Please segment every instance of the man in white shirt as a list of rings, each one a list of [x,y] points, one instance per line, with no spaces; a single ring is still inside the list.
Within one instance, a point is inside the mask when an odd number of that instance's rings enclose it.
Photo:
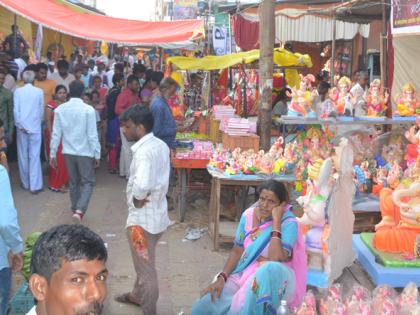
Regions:
[[[59,106],[54,112],[54,120],[52,136],[50,146],[50,163],[53,168],[57,168],[56,154],[60,143],[62,140],[62,151],[66,164],[70,180],[69,182],[71,206],[74,223],[80,223],[85,215],[96,182],[95,171],[95,167],[99,167],[100,155],[100,147],[97,130],[96,113],[95,109],[91,106],[84,103],[81,98],[84,93],[84,83],[78,80],[71,83],[69,92],[71,99],[67,102]]]
[[[28,55],[24,55],[24,56],[14,59],[15,62],[18,66],[17,80],[21,80],[22,78],[21,76],[28,63],[29,59],[29,57]]]
[[[34,194],[39,193],[43,187],[43,182],[40,155],[42,137],[41,130],[41,126],[44,115],[44,95],[42,90],[32,85],[36,74],[32,71],[24,71],[22,77],[25,85],[14,92],[14,118],[17,131],[17,145],[19,170],[22,187]]]
[[[126,227],[133,261],[137,275],[132,291],[115,297],[116,301],[123,303],[130,303],[140,306],[145,315],[155,315],[157,299],[159,295],[157,273],[155,266],[155,247],[160,237],[169,225],[168,210],[166,196],[169,184],[170,162],[169,158],[170,152],[168,146],[161,140],[155,137],[152,132],[154,120],[151,112],[147,106],[135,105],[126,111],[122,116],[124,134],[129,141],[137,142],[132,146],[133,158],[130,168],[130,175],[127,188],[128,217]]]
[[[101,237],[83,225],[61,225],[52,228],[42,234],[36,242],[32,250],[32,256],[30,270],[29,287],[37,303],[27,315],[101,315],[107,292],[106,282],[108,275],[106,266],[107,256],[107,250]]]
[[[365,71],[361,71],[356,74],[357,82],[352,88],[350,92],[353,96],[357,98],[354,106],[355,110],[355,117],[359,117],[365,115],[366,113],[365,107],[366,103],[364,99],[364,96],[367,90],[367,85],[369,77],[368,73]]]
[[[75,79],[74,75],[69,73],[69,63],[65,60],[59,60],[57,63],[57,67],[58,71],[51,74],[49,78],[50,79],[55,81],[57,86],[60,85],[64,85],[67,89],[69,92],[69,87],[70,83],[74,81]]]

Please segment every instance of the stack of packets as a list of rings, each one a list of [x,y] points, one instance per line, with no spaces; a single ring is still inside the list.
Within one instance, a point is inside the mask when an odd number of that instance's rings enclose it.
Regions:
[[[196,159],[209,160],[211,157],[213,153],[213,146],[212,142],[208,141],[204,141],[194,140],[192,142],[193,145],[192,150],[185,151],[176,153],[176,158],[179,159]]]
[[[249,134],[255,134],[257,130],[257,123],[248,119],[240,118],[225,118],[221,120],[220,128],[219,129],[225,133],[234,136],[246,136]]]
[[[220,121],[226,118],[231,118],[235,116],[235,110],[232,106],[214,105],[213,108],[213,115],[216,120],[220,120]]]

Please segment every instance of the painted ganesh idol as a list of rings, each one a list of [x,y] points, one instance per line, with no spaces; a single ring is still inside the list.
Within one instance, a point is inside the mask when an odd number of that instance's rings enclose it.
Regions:
[[[383,88],[380,79],[376,79],[371,82],[369,89],[364,97],[367,105],[367,117],[385,117],[389,95]]]
[[[350,93],[351,85],[351,80],[347,77],[343,76],[338,82],[338,93],[337,98],[335,103],[336,107],[336,111],[338,115],[352,116],[353,114],[353,108],[356,101],[356,98]]]
[[[376,226],[376,231],[373,243],[376,249],[383,251],[394,253],[405,253],[413,255],[418,255],[419,251],[417,242],[417,238],[420,233],[420,179],[406,188],[402,187],[393,191],[388,188],[384,188],[380,194],[380,205],[382,217],[382,221]]]
[[[288,116],[301,117],[307,117],[316,118],[315,110],[314,112],[313,107],[313,102],[318,92],[311,86],[315,81],[315,77],[310,74],[306,76],[301,75],[300,89],[292,88],[292,95],[288,95],[292,98],[288,110]]]
[[[420,256],[420,250],[418,241],[420,238],[420,158],[418,157],[410,173],[411,178],[402,182],[394,191],[389,188],[382,189],[380,193],[380,208],[382,217],[382,221],[376,226],[375,238],[373,243],[376,249],[387,252],[408,254],[413,257]],[[420,130],[411,141],[417,145],[417,149],[420,150]],[[411,184],[406,184],[406,182],[411,182]]]
[[[402,91],[396,98],[397,109],[395,113],[398,116],[411,116],[420,115],[420,102],[416,95],[416,91],[414,87],[411,83],[408,83],[403,86]]]

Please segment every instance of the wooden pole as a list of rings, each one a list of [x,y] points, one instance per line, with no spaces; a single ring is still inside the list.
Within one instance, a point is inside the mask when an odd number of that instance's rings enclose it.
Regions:
[[[242,102],[243,112],[242,117],[247,118],[248,118],[247,103],[247,90],[246,92],[247,86],[247,75],[244,62],[243,64],[242,62],[241,70],[242,72],[242,87],[241,91],[242,97]]]
[[[335,73],[335,69],[334,65],[335,63],[336,43],[336,16],[334,11],[333,15],[332,28],[332,42],[331,49],[330,76],[330,82],[331,86],[334,86],[335,81],[334,79]]]
[[[14,49],[13,50],[13,58],[16,58],[20,56],[20,53],[19,48],[17,44],[17,16],[18,15],[14,14],[14,21],[13,38],[13,47],[10,47],[10,50]]]
[[[260,100],[258,123],[260,138],[260,148],[267,151],[270,147],[271,127],[272,96],[273,80],[273,55],[275,36],[275,17],[274,0],[262,0],[259,10],[260,12],[260,28],[259,33],[260,51],[259,68],[260,78],[259,82]]]
[[[380,42],[380,72],[381,72],[380,76],[381,78],[382,86],[387,86],[387,53],[387,25],[386,8],[386,4],[385,0],[382,0],[382,26]]]

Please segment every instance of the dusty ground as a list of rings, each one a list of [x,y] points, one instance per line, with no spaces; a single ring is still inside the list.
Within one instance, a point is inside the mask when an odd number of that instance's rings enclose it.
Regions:
[[[188,207],[185,223],[175,223],[163,236],[157,247],[157,262],[160,290],[160,297],[158,303],[158,315],[188,314],[194,300],[198,298],[200,290],[205,286],[222,267],[228,255],[228,247],[215,252],[210,249],[210,238],[206,235],[194,242],[183,240],[187,226],[200,227],[206,227],[208,220],[208,192],[193,193],[188,200]],[[131,289],[135,276],[124,229],[126,217],[125,192],[126,181],[115,175],[108,174],[103,164],[97,175],[97,185],[94,191],[84,224],[100,234],[107,244],[109,252],[109,260],[107,264],[111,275],[108,281],[109,294],[104,314],[109,315],[121,315],[142,314],[139,308],[122,305],[113,301],[114,295]],[[12,165],[14,195],[19,217],[22,234],[24,238],[32,231],[43,231],[58,224],[71,222],[71,214],[69,208],[68,194],[54,193],[47,190],[35,196],[22,190],[19,185],[16,165]],[[358,265],[354,265],[346,270],[339,280],[348,289],[356,280],[371,290],[372,286],[363,271]],[[18,274],[15,278],[15,290],[22,279]],[[175,212],[171,210],[170,215],[172,220],[177,220]]]
[[[196,242],[183,241],[185,230],[188,226],[200,227],[206,225],[207,219],[207,201],[204,193],[203,200],[192,200],[187,212],[186,223],[175,223],[163,236],[159,243],[157,250],[157,261],[160,290],[160,297],[158,303],[158,314],[167,315],[177,314],[183,311],[188,314],[192,304],[199,295],[200,289],[221,269],[228,253],[227,249],[213,253],[209,248],[211,239],[206,235]],[[113,301],[113,296],[131,289],[135,276],[124,229],[126,218],[125,187],[126,181],[115,175],[108,174],[103,165],[97,176],[97,182],[84,223],[99,234],[107,244],[109,252],[109,260],[107,264],[111,275],[108,282],[109,293],[104,314],[121,315],[142,314],[139,308],[122,305]],[[65,223],[71,223],[71,214],[69,210],[68,194],[54,193],[47,189],[35,196],[21,189],[19,185],[16,165],[12,165],[12,179],[15,200],[19,215],[19,220],[23,239],[32,231],[43,231],[55,225]],[[15,290],[21,280],[21,276],[16,276]],[[176,214],[171,210],[170,215],[172,220],[176,220]]]

